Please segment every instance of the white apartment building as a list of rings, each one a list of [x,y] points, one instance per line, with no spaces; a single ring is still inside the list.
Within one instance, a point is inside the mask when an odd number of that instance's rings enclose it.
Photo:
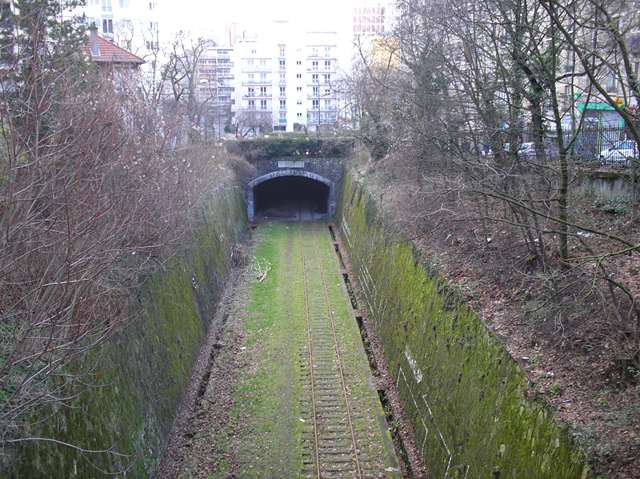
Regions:
[[[86,5],[79,8],[72,13],[85,16],[85,25],[95,25],[100,36],[110,39],[120,46],[143,58],[149,53],[158,49],[159,45],[159,27],[158,0],[86,0]]]
[[[298,32],[287,22],[275,22],[272,31],[255,39],[238,41],[235,48],[236,68],[235,111],[237,115],[252,116],[261,122],[268,116],[275,131],[298,131],[306,128],[312,132],[333,125],[337,120],[337,99],[335,85],[337,69],[338,47],[336,32]]]
[[[225,128],[231,124],[232,109],[234,101],[235,83],[234,64],[233,59],[234,49],[230,47],[223,47],[211,46],[206,50],[198,61],[196,82],[198,100],[204,105],[203,126],[205,132],[213,131],[219,139]]]
[[[393,0],[355,0],[352,12],[352,30],[354,39],[378,36],[390,33],[396,20],[396,9]]]

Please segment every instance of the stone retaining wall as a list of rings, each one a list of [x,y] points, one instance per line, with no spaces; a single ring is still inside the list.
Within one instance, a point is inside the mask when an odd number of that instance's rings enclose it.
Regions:
[[[245,206],[240,188],[229,188],[218,192],[201,216],[201,224],[191,244],[185,246],[185,253],[168,262],[163,269],[146,280],[132,308],[132,319],[126,327],[76,367],[92,377],[91,385],[82,390],[64,390],[69,397],[68,406],[49,411],[50,415],[40,414],[31,432],[34,437],[51,438],[89,450],[109,452],[81,452],[74,448],[50,442],[36,441],[23,443],[19,449],[10,452],[15,459],[10,470],[0,471],[0,476],[16,478],[84,478],[107,477],[104,472],[121,472],[117,477],[140,478],[153,477],[198,353],[229,271],[233,247],[246,230]]]
[[[380,212],[362,185],[348,175],[345,179],[340,209],[337,219],[356,276],[366,299],[369,318],[382,342],[386,358],[397,385],[430,476],[434,478],[553,479],[583,479],[591,476],[586,457],[573,443],[566,429],[554,421],[553,415],[541,401],[528,399],[528,380],[522,370],[480,320],[438,274],[399,234],[389,232]]]

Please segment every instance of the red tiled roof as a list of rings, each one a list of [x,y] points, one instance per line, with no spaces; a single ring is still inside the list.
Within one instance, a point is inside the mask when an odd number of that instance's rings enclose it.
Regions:
[[[98,52],[92,51],[91,44],[92,40],[90,36],[85,45],[85,50],[92,61],[99,63],[120,63],[137,64],[139,65],[145,63],[141,58],[118,46],[103,37],[96,35],[97,51]]]

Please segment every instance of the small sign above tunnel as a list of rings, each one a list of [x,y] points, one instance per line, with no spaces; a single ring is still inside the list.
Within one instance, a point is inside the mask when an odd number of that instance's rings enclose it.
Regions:
[[[305,162],[303,161],[281,160],[277,162],[278,169],[279,168],[305,168]]]

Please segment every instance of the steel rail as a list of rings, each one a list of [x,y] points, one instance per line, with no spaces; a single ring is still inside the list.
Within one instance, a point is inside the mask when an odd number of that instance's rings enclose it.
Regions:
[[[351,404],[346,386],[342,357],[340,353],[335,320],[327,286],[325,274],[325,269],[322,260],[319,261],[320,267],[321,278],[327,309],[327,315],[330,320],[334,343],[334,347],[341,386],[346,408],[347,417],[353,445],[357,476],[359,478],[363,477],[360,463],[358,455],[358,443],[356,437],[351,410]]]
[[[309,372],[310,378],[312,411],[314,436],[314,448],[316,467],[317,478],[321,479],[319,451],[319,440],[315,386],[315,380],[313,363],[313,342],[309,309],[308,286],[308,282],[306,270],[306,264],[304,252],[302,228],[296,224],[299,232],[300,242],[300,254],[302,265],[303,281],[304,285],[305,309],[305,318],[307,329],[307,346],[309,353]]]

